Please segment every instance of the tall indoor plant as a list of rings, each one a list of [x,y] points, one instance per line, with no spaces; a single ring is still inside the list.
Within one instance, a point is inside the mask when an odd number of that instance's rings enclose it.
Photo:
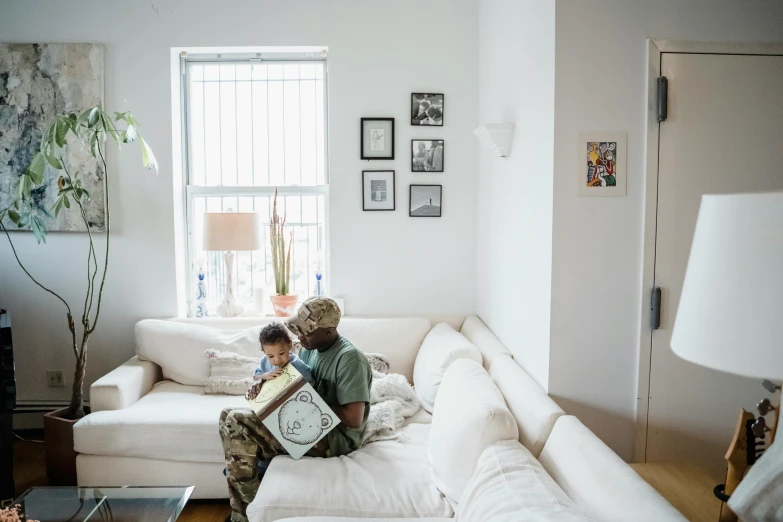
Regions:
[[[107,142],[110,137],[121,151],[122,144],[137,141],[141,149],[143,166],[157,169],[157,163],[150,148],[137,132],[138,123],[130,112],[116,113],[111,117],[99,105],[80,112],[57,117],[43,133],[39,150],[33,157],[29,167],[20,174],[18,189],[13,202],[9,207],[0,210],[0,227],[7,237],[16,261],[33,283],[59,300],[65,308],[73,352],[76,360],[71,398],[68,407],[49,416],[72,422],[85,415],[83,391],[89,340],[98,325],[109,260],[110,230],[109,168],[106,159]],[[56,216],[63,211],[76,212],[85,225],[88,239],[87,248],[86,290],[80,316],[74,317],[79,311],[71,306],[62,296],[36,279],[28,270],[19,257],[13,242],[3,221],[6,217],[20,229],[30,229],[36,237],[38,244],[45,243],[47,234],[43,214],[52,211]],[[88,151],[99,163],[104,175],[103,194],[105,205],[105,253],[100,268],[93,235],[84,205],[90,197],[77,170],[69,163],[67,149],[73,147]],[[34,198],[35,193],[45,189],[44,173],[47,166],[54,170],[57,180],[58,196],[51,209],[40,209]],[[68,441],[60,441],[62,449],[72,451],[72,436],[70,424],[66,427],[55,428],[71,439],[70,446]],[[47,428],[47,446],[50,442],[49,424],[45,424]],[[47,447],[47,460],[53,452]],[[101,275],[99,285],[96,279],[100,271]]]
[[[275,315],[280,317],[293,315],[298,297],[294,294],[289,294],[290,289],[291,250],[293,241],[292,232],[289,232],[289,242],[286,248],[285,233],[285,215],[281,218],[277,211],[277,202],[278,192],[276,189],[273,205],[273,211],[270,226],[270,242],[276,294],[270,297],[273,304]]]

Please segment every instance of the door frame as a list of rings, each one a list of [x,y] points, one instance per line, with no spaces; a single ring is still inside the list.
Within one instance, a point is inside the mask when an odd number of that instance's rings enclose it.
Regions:
[[[640,327],[635,432],[632,462],[646,462],[652,342],[653,332],[650,327],[650,291],[655,281],[655,258],[657,230],[658,174],[660,124],[657,120],[657,79],[661,74],[662,58],[663,54],[710,54],[733,55],[762,55],[783,56],[783,43],[706,43],[659,39],[647,39],[648,59],[646,86],[646,97],[647,105],[645,131],[645,161],[644,180],[645,188],[643,218],[642,285],[640,309]]]

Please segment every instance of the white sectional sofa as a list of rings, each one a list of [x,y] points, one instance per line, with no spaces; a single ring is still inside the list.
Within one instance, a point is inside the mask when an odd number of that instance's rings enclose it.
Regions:
[[[449,322],[477,347],[481,354],[482,365],[464,358],[450,364],[438,391],[432,415],[422,410],[405,423],[400,441],[374,442],[347,456],[327,459],[276,457],[271,463],[255,501],[247,509],[251,522],[283,520],[316,521],[443,519],[473,522],[478,512],[498,514],[485,520],[528,520],[679,521],[686,520],[576,418],[565,414],[513,359],[508,351],[477,317],[452,318]],[[74,437],[79,485],[195,485],[194,498],[227,498],[223,458],[217,427],[218,414],[225,406],[243,406],[243,397],[202,395],[203,387],[164,380],[161,366],[136,356],[94,383],[90,390],[92,413],[74,425]],[[366,352],[384,353],[390,359],[392,371],[413,379],[417,355],[432,326],[428,319],[371,319],[347,317],[341,323],[339,331]],[[197,323],[228,331],[265,325],[273,319],[203,319]],[[151,349],[166,351],[166,342],[150,343],[142,323],[137,327],[138,353]],[[196,345],[188,352],[165,352],[165,357],[193,358],[193,365],[202,364],[203,350]],[[492,498],[493,486],[498,497],[513,503],[481,506],[481,498]],[[185,331],[194,320],[177,320]],[[550,516],[553,501],[559,515]],[[583,515],[571,513],[568,504]]]

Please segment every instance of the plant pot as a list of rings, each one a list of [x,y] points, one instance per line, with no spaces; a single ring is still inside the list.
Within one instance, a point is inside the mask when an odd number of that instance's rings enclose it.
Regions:
[[[77,454],[74,450],[73,425],[79,420],[71,420],[63,417],[67,411],[68,407],[44,414],[45,443],[46,463],[48,482],[50,486],[77,486],[76,461]],[[89,414],[89,409],[85,407],[85,414]]]
[[[298,300],[298,295],[274,295],[270,297],[276,317],[288,317],[296,314],[296,307]]]

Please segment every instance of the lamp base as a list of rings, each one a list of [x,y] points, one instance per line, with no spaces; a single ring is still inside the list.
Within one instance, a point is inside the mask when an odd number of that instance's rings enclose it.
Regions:
[[[224,254],[224,260],[226,264],[226,292],[223,300],[217,308],[217,314],[221,317],[236,317],[244,314],[244,308],[235,297],[233,286],[234,275],[233,271],[234,263],[234,255],[231,251]]]

